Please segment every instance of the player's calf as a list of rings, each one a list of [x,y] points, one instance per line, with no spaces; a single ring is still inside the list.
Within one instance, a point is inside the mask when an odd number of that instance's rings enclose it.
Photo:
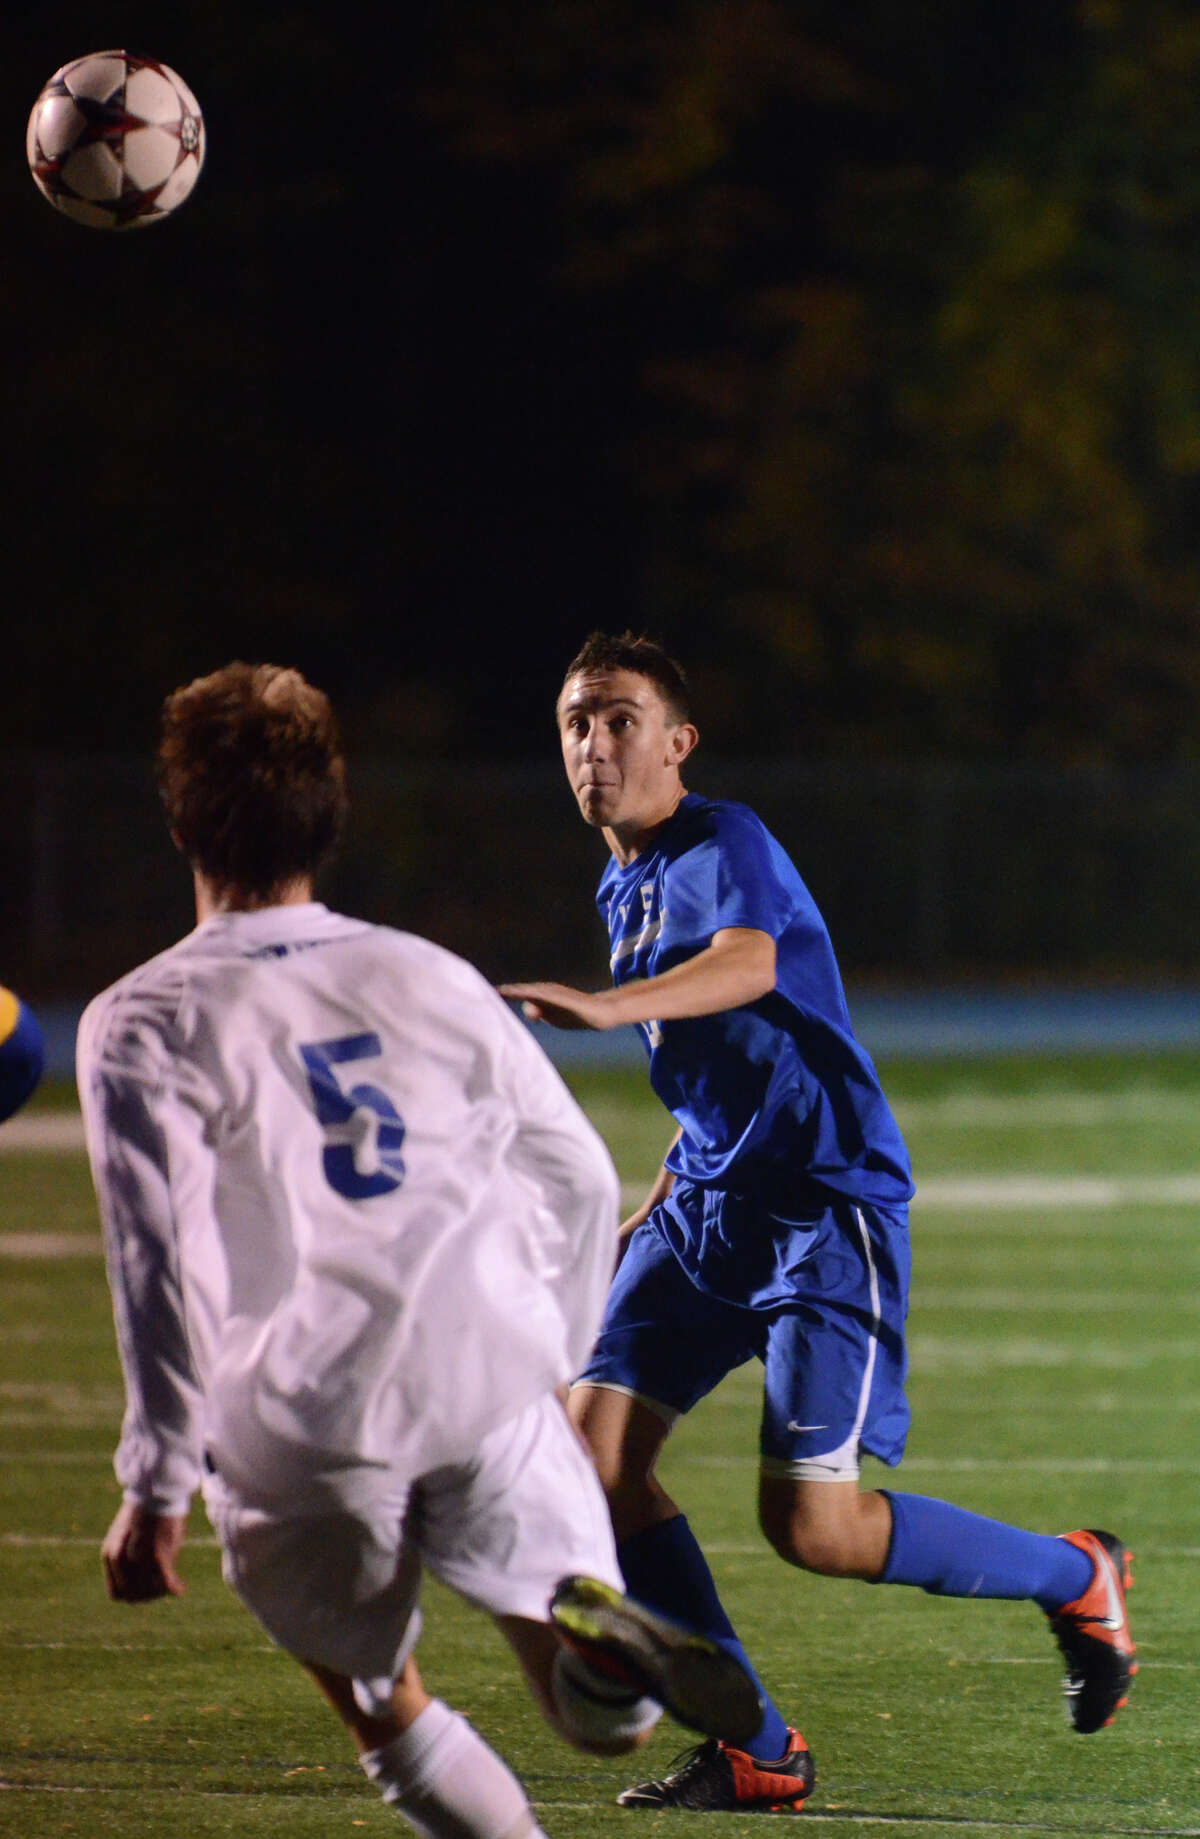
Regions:
[[[431,1701],[417,1719],[383,1746],[359,1756],[363,1770],[380,1791],[384,1801],[429,1839],[546,1839],[518,1779],[464,1718],[436,1699]]]

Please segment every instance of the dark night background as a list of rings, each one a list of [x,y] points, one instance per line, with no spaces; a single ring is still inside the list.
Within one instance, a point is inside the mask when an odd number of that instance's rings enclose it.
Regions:
[[[1165,799],[1159,830],[1173,832],[1200,748],[1200,28],[1191,4],[1078,0],[1018,4],[704,0],[649,9],[626,0],[236,8],[205,4],[10,7],[0,97],[9,153],[0,165],[6,240],[0,295],[7,472],[4,507],[7,802],[42,803],[28,861],[11,837],[5,878],[34,933],[61,907],[45,842],[80,795],[26,797],[21,775],[51,756],[147,756],[163,692],[235,655],[297,663],[335,696],[353,757],[421,769],[453,761],[474,798],[490,764],[554,763],[551,708],[563,665],[592,625],[648,627],[691,667],[709,761],[756,759],[835,778],[793,785],[823,827],[815,883],[828,896],[839,878],[823,839],[888,803],[920,812],[901,854],[928,857],[914,963],[1073,961],[1061,939],[942,940],[932,906],[973,871],[939,854],[938,829],[987,829],[996,803],[984,784],[946,819],[946,774],[1006,772],[1013,835],[1036,831],[1050,773],[1071,787],[1054,823],[1075,836],[1078,804]],[[120,237],[72,225],[38,197],[23,162],[23,125],[42,82],[67,58],[118,44],[171,63],[200,97],[210,137],[206,172],[174,221]],[[1122,862],[1116,888],[1093,872],[1092,906],[1117,906],[1147,867],[1110,836],[1093,838],[1093,858]],[[1193,961],[1178,924],[1140,954],[1148,963]],[[1090,951],[1106,964],[1139,957],[1137,926]],[[1188,831],[1171,874],[1196,879],[1200,842]],[[851,945],[852,960],[887,963],[884,934]],[[1024,884],[1063,871],[1056,841]],[[869,769],[854,805],[837,773]],[[910,799],[903,774],[937,770]]]

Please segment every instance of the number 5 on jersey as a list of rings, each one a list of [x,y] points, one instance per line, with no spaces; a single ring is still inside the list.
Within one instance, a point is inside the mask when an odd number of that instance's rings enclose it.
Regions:
[[[299,1045],[319,1121],[329,1138],[323,1152],[323,1169],[326,1180],[338,1195],[357,1202],[396,1190],[404,1179],[405,1165],[400,1153],[406,1129],[388,1094],[374,1085],[363,1083],[344,1090],[333,1068],[346,1063],[380,1057],[383,1045],[378,1034],[366,1033]]]

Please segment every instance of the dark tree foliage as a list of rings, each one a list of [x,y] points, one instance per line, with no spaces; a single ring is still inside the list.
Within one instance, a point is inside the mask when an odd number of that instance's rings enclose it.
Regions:
[[[1200,336],[1197,240],[1200,31],[1186,5],[845,7],[711,0],[655,11],[583,0],[574,7],[474,8],[438,112],[479,161],[552,177],[564,231],[563,298],[606,296],[640,385],[637,423],[624,429],[619,463],[648,512],[642,608],[696,657],[729,741],[755,734],[781,746],[1126,759],[1195,752],[1200,651],[1194,536]]]
[[[14,155],[0,170],[10,248],[0,277],[1,401],[13,459],[4,507],[11,746],[142,748],[163,690],[234,655],[295,660],[334,691],[357,745],[406,752],[541,754],[560,667],[592,624],[647,625],[689,661],[712,744],[738,750],[1131,760],[1195,755],[1200,737],[1195,504],[1200,453],[1200,293],[1197,256],[1200,29],[1186,0],[793,4],[785,0],[488,0],[396,9],[182,1],[170,14],[116,0],[104,33],[173,62],[201,96],[210,127],[210,168],[177,222],[119,239],[64,224],[36,196],[15,153],[32,95],[57,63],[95,46],[91,9],[16,7],[0,87]]]

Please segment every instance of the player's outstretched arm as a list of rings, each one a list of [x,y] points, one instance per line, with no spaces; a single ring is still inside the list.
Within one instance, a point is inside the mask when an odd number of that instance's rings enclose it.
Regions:
[[[501,994],[512,1000],[519,1000],[528,1019],[547,1022],[558,1027],[605,1030],[622,1024],[692,1018],[737,1008],[759,999],[774,989],[776,972],[775,940],[767,933],[748,928],[727,928],[717,932],[704,950],[660,975],[630,982],[608,991],[588,994],[557,983],[524,983],[500,985]]]
[[[507,999],[521,1002],[522,1010],[528,1020],[546,1023],[564,1029],[588,1029],[603,1031],[615,1026],[624,1018],[615,1015],[605,1000],[616,992],[587,993],[561,984],[549,982],[501,984],[498,992]]]
[[[137,1602],[154,1600],[165,1595],[182,1596],[186,1587],[175,1566],[186,1535],[186,1515],[159,1514],[136,1502],[124,1500],[118,1510],[101,1546],[101,1557],[108,1594],[116,1601]]]

